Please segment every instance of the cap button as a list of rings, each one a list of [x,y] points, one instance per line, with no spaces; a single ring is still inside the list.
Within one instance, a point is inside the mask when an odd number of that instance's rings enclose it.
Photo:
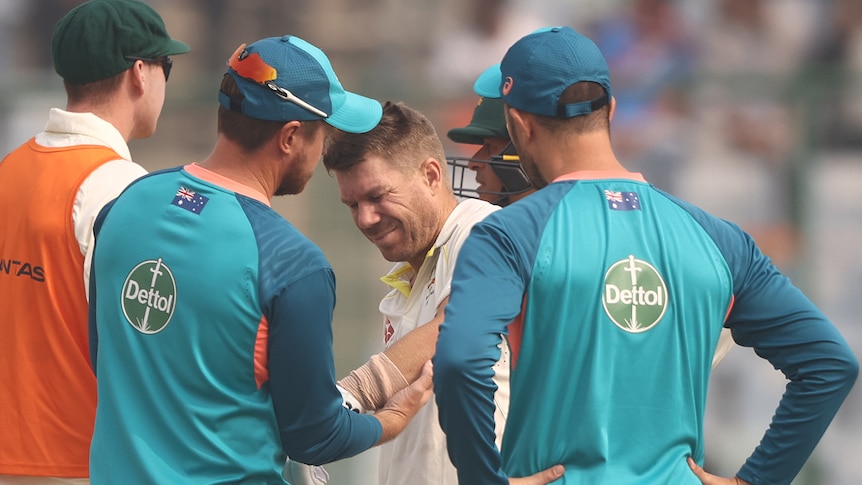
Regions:
[[[289,35],[285,35],[281,37],[280,41],[283,42],[289,42],[289,39],[293,36]]]

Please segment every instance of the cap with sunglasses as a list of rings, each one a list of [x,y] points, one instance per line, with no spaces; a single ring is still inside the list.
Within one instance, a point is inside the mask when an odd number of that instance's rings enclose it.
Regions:
[[[224,108],[241,113],[253,119],[288,122],[293,121],[322,120],[341,130],[354,133],[364,133],[375,127],[382,117],[382,106],[378,101],[344,90],[335,73],[327,56],[317,47],[297,37],[289,36],[265,38],[249,45],[242,44],[229,59],[227,72],[233,76],[242,95],[240,99],[230,97],[223,92],[219,92],[219,102]]]
[[[189,46],[170,37],[159,14],[146,4],[137,0],[90,0],[69,11],[56,25],[52,41],[52,52],[55,70],[67,82],[78,85],[109,78],[130,68],[137,59],[161,63],[167,78],[169,71],[169,62],[163,60],[168,57],[189,52]]]
[[[127,59],[132,60],[140,60],[146,62],[153,63],[157,63],[161,65],[164,75],[166,81],[168,81],[172,68],[173,62],[170,57],[152,58],[145,58],[134,56],[126,56]]]

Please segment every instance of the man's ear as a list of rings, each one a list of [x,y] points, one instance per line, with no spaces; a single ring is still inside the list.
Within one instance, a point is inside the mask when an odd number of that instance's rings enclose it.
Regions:
[[[611,97],[609,105],[609,121],[612,121],[614,116],[616,104],[615,97],[611,96]]]
[[[126,71],[126,75],[127,75],[135,92],[140,96],[145,92],[146,85],[145,80],[145,72],[144,74],[145,65],[143,61],[139,60],[135,60],[133,65]]]
[[[507,129],[511,135],[514,130],[518,130],[519,138],[524,142],[528,142],[533,136],[535,120],[527,113],[525,113],[515,108],[507,107],[506,115]]]
[[[441,185],[444,179],[443,169],[439,161],[433,157],[429,157],[423,162],[421,170],[422,170],[422,174],[425,178],[426,182],[430,187],[435,189]]]
[[[285,123],[277,133],[276,138],[278,149],[285,154],[288,154],[295,150],[295,148],[302,140],[302,136],[299,131],[302,122],[296,121],[292,121]]]

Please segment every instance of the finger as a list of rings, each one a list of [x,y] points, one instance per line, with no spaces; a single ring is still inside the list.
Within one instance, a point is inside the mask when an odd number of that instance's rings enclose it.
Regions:
[[[421,393],[420,402],[424,405],[431,397],[433,393],[433,365],[429,359],[423,366],[422,371],[419,377],[411,386],[416,388],[419,393]]]
[[[415,387],[424,390],[431,389],[433,386],[433,366],[430,360],[427,360],[423,366],[420,375],[414,383]]]
[[[563,476],[565,470],[562,465],[557,465],[530,476],[521,478],[509,478],[510,485],[544,485],[554,481]]]
[[[687,460],[690,468],[696,476],[696,477],[700,479],[703,484],[708,484],[711,476],[690,457],[688,457]]]
[[[426,378],[431,386],[433,375],[433,365],[431,360],[427,360],[423,366],[420,378]]]

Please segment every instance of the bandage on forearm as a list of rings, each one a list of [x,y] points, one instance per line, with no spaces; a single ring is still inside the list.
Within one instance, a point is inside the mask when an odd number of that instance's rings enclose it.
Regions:
[[[371,410],[378,410],[396,393],[409,385],[398,367],[382,352],[374,355],[362,366],[352,371],[345,377],[338,381],[338,385],[345,389],[356,398],[364,409]]]

